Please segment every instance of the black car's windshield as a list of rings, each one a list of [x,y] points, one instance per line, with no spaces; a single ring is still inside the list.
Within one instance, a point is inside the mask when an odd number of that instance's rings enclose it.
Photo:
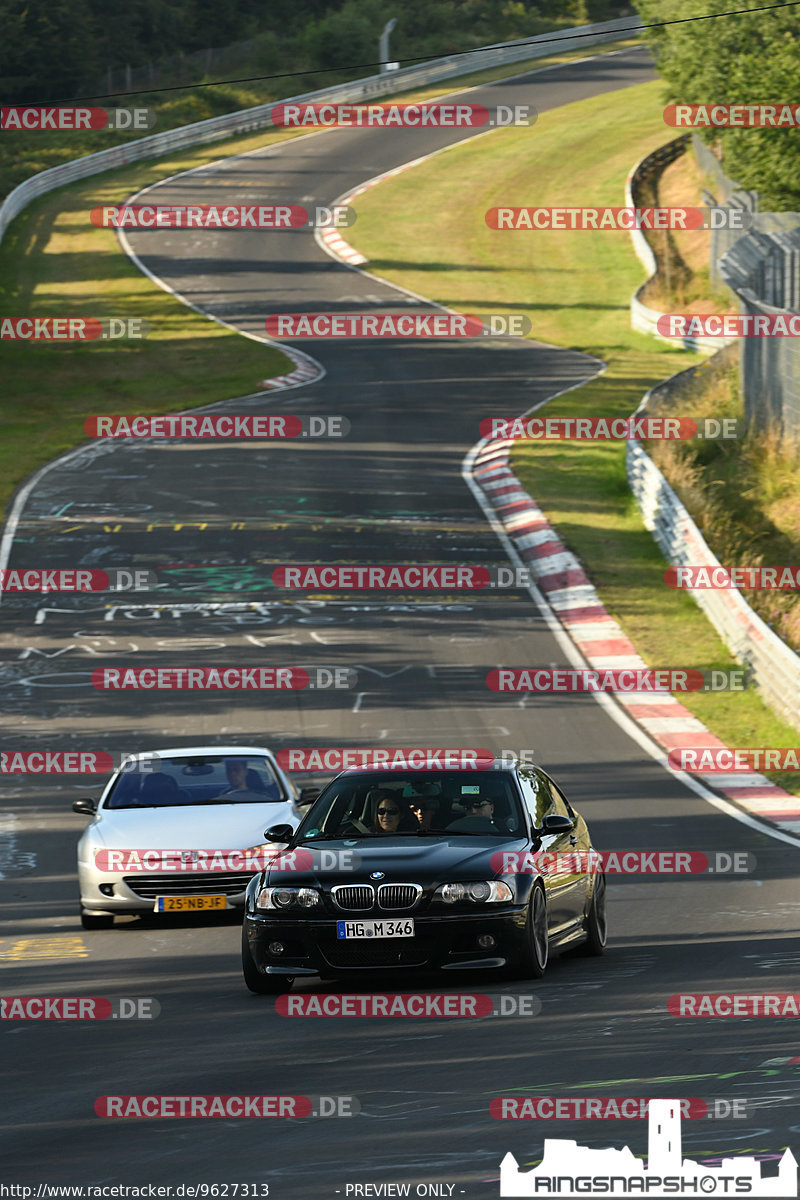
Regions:
[[[154,808],[204,804],[277,803],[287,798],[268,758],[256,755],[203,755],[195,757],[177,756],[173,758],[159,756],[128,763],[121,770],[104,802],[105,809]]]
[[[313,805],[298,830],[297,841],[344,838],[378,838],[392,835],[409,837],[447,835],[510,837],[523,834],[525,827],[521,805],[509,773],[496,771],[436,771],[425,772],[376,771],[341,777],[330,784]]]

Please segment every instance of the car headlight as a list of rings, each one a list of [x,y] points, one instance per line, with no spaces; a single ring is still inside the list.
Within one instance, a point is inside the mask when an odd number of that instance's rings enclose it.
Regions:
[[[478,882],[455,882],[443,884],[436,890],[435,897],[445,903],[450,904],[466,901],[471,901],[475,904],[508,902],[513,899],[513,893],[509,885],[501,881],[480,881]]]
[[[293,908],[311,908],[320,903],[320,895],[315,889],[303,887],[299,888],[289,887],[264,887],[259,892],[256,903],[258,908],[272,910],[285,910]]]

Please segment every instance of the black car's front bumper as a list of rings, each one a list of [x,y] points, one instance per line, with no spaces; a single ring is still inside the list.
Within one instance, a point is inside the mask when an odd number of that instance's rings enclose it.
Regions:
[[[260,973],[297,975],[316,974],[327,976],[359,971],[428,970],[495,968],[516,964],[525,954],[528,937],[526,927],[527,910],[525,906],[504,906],[500,912],[461,913],[414,916],[415,932],[413,937],[365,939],[337,938],[337,924],[344,917],[352,921],[353,915],[288,918],[258,911],[248,911],[244,919],[245,933],[254,965]],[[480,946],[478,938],[493,938],[492,946]],[[357,919],[387,915],[363,913]],[[277,942],[284,948],[281,952],[273,948]]]

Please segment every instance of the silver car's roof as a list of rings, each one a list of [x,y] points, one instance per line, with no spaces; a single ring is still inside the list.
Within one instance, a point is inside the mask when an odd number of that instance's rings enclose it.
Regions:
[[[257,747],[236,745],[203,745],[187,747],[164,748],[157,750],[133,752],[126,756],[129,759],[144,759],[158,757],[176,757],[183,756],[216,755],[232,756],[237,754],[274,756],[273,751],[262,746]]]

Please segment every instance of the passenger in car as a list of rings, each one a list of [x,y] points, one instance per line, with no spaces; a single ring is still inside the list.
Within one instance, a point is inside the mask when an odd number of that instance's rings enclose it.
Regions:
[[[391,834],[399,832],[412,832],[419,828],[419,823],[406,803],[389,792],[378,792],[375,816],[374,831],[381,834]]]
[[[479,832],[483,831],[494,832],[496,828],[493,818],[494,804],[491,800],[484,796],[476,794],[461,798],[466,811],[464,815],[447,826],[448,831]]]

